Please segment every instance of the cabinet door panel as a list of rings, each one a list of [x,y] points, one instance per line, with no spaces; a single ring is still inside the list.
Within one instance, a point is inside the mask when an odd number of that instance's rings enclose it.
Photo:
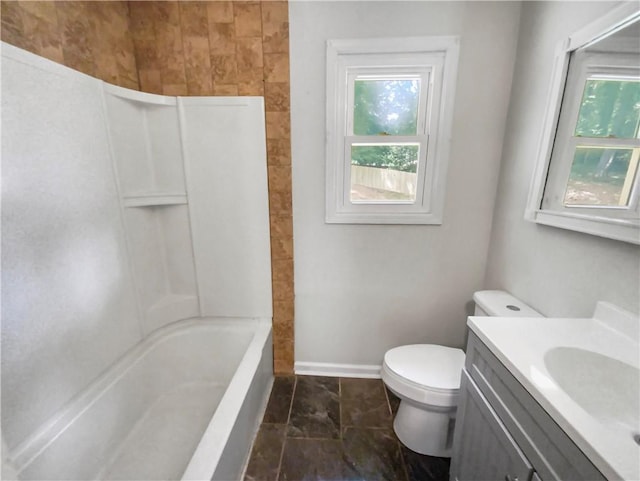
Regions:
[[[529,481],[533,471],[531,465],[517,446],[498,417],[465,371],[463,371],[461,390],[461,403],[458,409],[458,416],[454,440],[454,445],[451,469],[451,479],[459,481],[501,480],[514,481]]]

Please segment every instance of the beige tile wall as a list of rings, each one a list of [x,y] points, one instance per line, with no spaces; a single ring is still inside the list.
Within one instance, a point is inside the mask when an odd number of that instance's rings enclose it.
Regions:
[[[130,34],[128,4],[122,1],[105,2],[51,1],[1,1],[1,37],[4,41],[108,82],[134,89],[139,88],[132,38]]]
[[[216,1],[51,2],[2,1],[2,40],[111,83],[147,92],[171,95],[256,95],[265,97],[266,113],[273,288],[274,368],[277,373],[293,372],[294,340],[293,231],[292,227],[288,5],[286,1]]]

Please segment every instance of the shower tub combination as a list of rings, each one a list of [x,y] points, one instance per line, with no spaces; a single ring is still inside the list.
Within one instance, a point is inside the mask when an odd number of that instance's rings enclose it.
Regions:
[[[129,352],[15,451],[14,462],[20,480],[41,479],[87,480],[92,479],[145,480],[210,480],[228,481],[239,479],[248,457],[251,444],[270,391],[273,378],[270,320],[240,319],[193,319],[175,323],[158,330]]]
[[[239,480],[273,380],[271,335],[272,297],[264,101],[262,97],[167,97],[116,87],[2,42],[2,396],[3,479],[38,480]]]

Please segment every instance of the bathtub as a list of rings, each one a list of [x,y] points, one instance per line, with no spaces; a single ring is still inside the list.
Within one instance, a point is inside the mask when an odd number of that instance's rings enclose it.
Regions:
[[[232,481],[240,478],[273,381],[270,320],[230,319],[191,319],[172,324],[157,331],[131,350],[36,432],[12,452],[13,467],[21,480],[88,480],[93,479],[148,480],[201,480]]]

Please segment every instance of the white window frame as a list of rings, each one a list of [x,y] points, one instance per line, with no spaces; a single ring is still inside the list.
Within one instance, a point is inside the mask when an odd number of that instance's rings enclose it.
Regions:
[[[442,224],[447,168],[459,50],[459,38],[450,36],[428,37],[331,40],[327,44],[327,115],[326,160],[326,223],[397,224]],[[351,145],[360,143],[393,144],[403,143],[420,144],[415,202],[405,201],[352,201],[350,195],[351,177]],[[353,136],[353,87],[355,78],[377,78],[421,78],[417,131],[416,136]]]
[[[575,86],[569,84],[585,80],[589,74],[613,72],[617,68],[614,61],[608,60],[608,66],[592,67],[588,65],[603,64],[596,54],[587,55],[577,66],[576,72],[571,68],[572,78],[568,79],[570,58],[572,53],[612,34],[630,23],[640,20],[640,10],[634,1],[621,5],[562,41],[557,47],[546,111],[544,115],[544,125],[534,173],[525,212],[525,219],[533,222],[640,245],[640,221],[637,216],[638,210],[638,191],[637,184],[632,192],[628,208],[589,206],[561,206],[545,197],[545,189],[558,197],[560,190],[566,187],[573,158],[567,147],[573,144],[570,129],[575,127],[575,123],[559,124],[561,107],[571,112],[571,121],[577,120],[582,91],[576,92]],[[612,145],[618,142],[604,139],[602,143]],[[626,146],[631,142],[623,141]],[[554,148],[561,149],[559,154]]]

